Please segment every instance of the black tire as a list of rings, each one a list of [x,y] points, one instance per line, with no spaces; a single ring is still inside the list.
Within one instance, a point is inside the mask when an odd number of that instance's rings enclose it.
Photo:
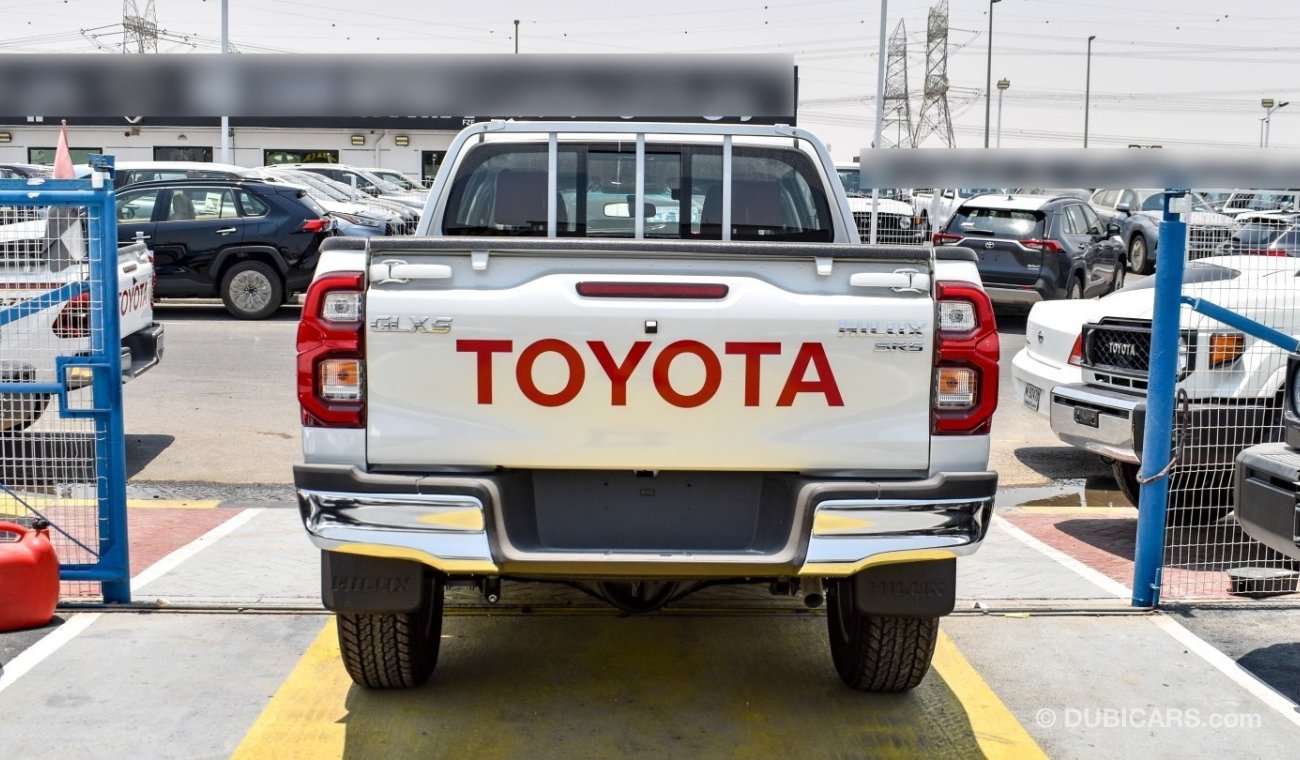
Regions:
[[[1215,473],[1186,473],[1175,471],[1171,476],[1170,488],[1174,491],[1167,504],[1166,521],[1169,526],[1188,526],[1207,525],[1215,522],[1230,512],[1233,497],[1231,486],[1231,475],[1225,472],[1221,477],[1214,477]],[[1111,464],[1112,474],[1125,498],[1135,507],[1139,507],[1140,487],[1138,480],[1140,465],[1114,460]]]
[[[1135,233],[1130,241],[1128,252],[1128,269],[1135,273],[1143,275],[1151,274],[1154,270],[1154,261],[1150,254],[1149,246],[1144,236],[1140,233]]]
[[[415,688],[427,682],[436,665],[441,637],[443,605],[443,583],[441,578],[433,578],[427,583],[426,598],[417,612],[393,614],[361,614],[341,613],[337,615],[338,639],[345,669],[355,683],[366,688],[387,690]]]
[[[1083,297],[1083,289],[1082,280],[1076,275],[1072,275],[1067,286],[1066,298],[1070,300],[1081,300]]]
[[[935,651],[939,622],[938,617],[918,617],[867,615],[858,611],[854,603],[852,579],[830,582],[827,591],[827,617],[831,654],[836,670],[844,683],[857,690],[882,693],[907,691],[917,687],[928,671]]]
[[[51,396],[47,394],[17,394],[13,395],[0,395],[0,432],[11,433],[19,433],[25,431],[37,422],[49,404]]]
[[[220,295],[227,311],[235,318],[249,320],[265,319],[277,311],[284,301],[284,286],[278,274],[271,266],[259,261],[247,260],[235,263],[225,272],[220,285]]]
[[[1116,271],[1112,287],[1112,292],[1122,289],[1125,285],[1127,271],[1126,262],[1122,261],[1116,261]]]

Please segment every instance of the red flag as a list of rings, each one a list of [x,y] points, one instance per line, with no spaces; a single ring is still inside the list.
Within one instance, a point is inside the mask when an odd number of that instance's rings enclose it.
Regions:
[[[66,128],[66,121],[62,121],[61,125],[53,168],[53,178],[60,179],[75,179],[75,173],[71,159]]]

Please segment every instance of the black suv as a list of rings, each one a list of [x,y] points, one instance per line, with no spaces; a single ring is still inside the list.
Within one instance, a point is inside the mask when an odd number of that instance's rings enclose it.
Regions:
[[[1117,223],[1104,224],[1086,201],[1071,196],[983,195],[968,200],[955,211],[944,230],[933,235],[933,245],[955,245],[970,248],[979,256],[978,268],[986,291],[995,304],[1027,306],[1042,300],[1101,296],[1123,286],[1125,275],[1125,252]]]
[[[268,317],[294,293],[303,291],[312,279],[321,241],[333,234],[333,224],[322,208],[300,188],[251,180],[209,179],[146,181],[118,191],[116,202],[119,244],[143,239],[155,255],[158,297],[221,297],[228,311],[239,319],[260,319]]]

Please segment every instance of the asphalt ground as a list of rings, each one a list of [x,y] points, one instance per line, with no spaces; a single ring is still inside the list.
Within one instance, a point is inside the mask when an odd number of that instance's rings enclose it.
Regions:
[[[1299,744],[1300,609],[1186,608],[1160,614],[1130,613],[1131,550],[1124,556],[1136,511],[1124,505],[1100,463],[1056,442],[1039,418],[1010,396],[1010,358],[1023,342],[1024,317],[1001,315],[1003,376],[992,459],[1002,478],[997,517],[982,551],[959,563],[958,612],[945,620],[935,667],[918,689],[904,696],[862,695],[842,688],[828,660],[824,614],[755,586],[703,591],[660,613],[628,618],[564,586],[507,583],[501,603],[492,607],[464,589],[451,593],[438,672],[429,686],[402,694],[373,694],[352,685],[341,668],[330,617],[319,609],[317,555],[302,533],[287,484],[298,454],[292,359],[296,308],[287,308],[267,323],[236,323],[214,305],[163,305],[157,312],[169,330],[165,362],[126,387],[134,598],[147,610],[100,612],[67,606],[48,628],[0,635],[0,741],[12,757],[336,757],[419,756],[556,757],[665,756],[917,757],[1286,756]]]

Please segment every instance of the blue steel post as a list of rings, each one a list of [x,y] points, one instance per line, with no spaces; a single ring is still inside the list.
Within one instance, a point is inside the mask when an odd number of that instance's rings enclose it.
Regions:
[[[1145,427],[1143,440],[1141,478],[1149,478],[1165,470],[1171,460],[1181,312],[1181,292],[1186,254],[1187,226],[1170,206],[1187,195],[1185,190],[1171,190],[1166,193],[1164,217],[1160,227],[1158,246],[1159,256],[1155,278],[1155,290]],[[1163,563],[1168,487],[1168,476],[1141,485],[1134,572],[1132,604],[1138,608],[1158,605]]]
[[[105,602],[130,603],[129,549],[127,535],[126,481],[122,384],[120,320],[118,305],[118,266],[115,197],[110,179],[88,206],[90,240],[92,323],[92,355],[105,364],[105,369],[93,373],[94,406],[109,412],[96,415],[98,500],[102,527],[100,565],[102,595]]]

